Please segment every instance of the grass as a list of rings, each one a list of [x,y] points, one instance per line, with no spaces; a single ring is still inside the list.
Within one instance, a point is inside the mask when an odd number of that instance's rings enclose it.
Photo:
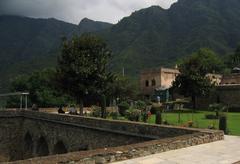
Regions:
[[[170,125],[184,126],[189,121],[193,120],[193,126],[193,127],[198,128],[207,128],[210,126],[212,126],[216,128],[214,129],[218,129],[219,123],[218,119],[206,119],[205,116],[207,114],[215,114],[214,112],[200,111],[197,112],[192,114],[191,112],[187,112],[181,113],[180,118],[180,122],[178,122],[178,113],[163,113],[162,115],[162,119],[167,121]],[[240,113],[225,113],[227,116],[227,126],[230,135],[236,135],[240,136]],[[155,123],[155,115],[153,115],[149,118],[148,123]]]

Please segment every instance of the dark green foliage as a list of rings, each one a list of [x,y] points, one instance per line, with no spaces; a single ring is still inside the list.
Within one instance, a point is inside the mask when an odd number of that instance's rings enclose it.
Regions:
[[[36,104],[40,107],[53,107],[58,106],[67,105],[67,103],[72,101],[69,97],[63,94],[62,94],[56,90],[54,86],[54,82],[55,70],[51,69],[46,69],[46,70],[35,72],[28,76],[24,75],[23,76],[19,76],[12,81],[11,86],[11,91],[14,92],[28,92],[30,93],[29,98],[29,104]],[[10,99],[9,99],[8,103],[9,107],[18,106],[19,104],[19,99],[14,97]]]
[[[188,55],[202,47],[206,47],[212,49],[222,55],[232,51],[236,46],[240,39],[240,31],[238,30],[240,27],[240,10],[239,12],[240,4],[238,0],[211,0],[180,0],[172,6],[169,10],[165,10],[157,6],[155,6],[135,12],[129,17],[123,19],[109,30],[102,34],[109,42],[116,55],[113,62],[114,68],[119,72],[123,66],[130,73],[134,74],[143,68],[154,67],[162,65],[169,66],[173,66],[175,61],[185,55]]]
[[[105,96],[107,89],[108,83],[112,81],[112,75],[106,72],[106,66],[111,55],[111,53],[108,49],[106,44],[99,38],[95,36],[91,35],[83,35],[80,37],[74,37],[68,41],[66,40],[63,42],[61,55],[58,60],[56,80],[59,88],[64,92],[71,96],[77,101],[80,106],[80,114],[83,115],[83,100],[85,96],[89,94],[94,95],[101,97]],[[103,117],[105,108],[104,107],[106,102],[102,102],[102,111]],[[106,101],[106,98],[102,98],[102,100]]]
[[[119,104],[118,105],[120,115],[125,116],[126,112],[129,108],[130,107],[128,103],[124,101],[125,102],[122,102]]]
[[[209,107],[210,110],[215,112],[216,114],[215,113],[216,118],[219,118],[221,113],[219,112],[222,112],[226,110],[227,108],[225,105],[217,103],[213,103],[215,104],[210,104]]]
[[[192,98],[193,106],[194,109],[195,107],[195,100],[196,96],[204,96],[210,93],[210,91],[214,85],[215,84],[211,84],[210,80],[206,77],[207,73],[209,73],[220,72],[222,67],[222,63],[214,52],[208,49],[200,49],[200,50],[195,53],[194,53],[189,57],[183,60],[181,64],[179,65],[179,69],[181,74],[177,76],[177,77],[173,84],[173,89],[174,89],[179,93],[185,96],[188,96]]]
[[[137,121],[135,122],[140,121],[141,114],[141,110],[135,109],[130,109],[126,111],[126,115],[125,113],[127,119],[131,121]]]
[[[158,124],[162,124],[162,116],[160,111],[157,111],[156,114],[156,121],[155,119],[156,122],[154,123]]]
[[[228,109],[229,112],[240,112],[240,106],[230,106]]]
[[[208,119],[218,119],[219,117],[213,114],[205,114],[205,118]]]
[[[142,111],[146,109],[146,107],[147,107],[145,102],[140,100],[138,100],[137,102],[136,100],[135,107],[137,109],[142,110]]]
[[[103,95],[101,97],[101,116],[102,118],[106,118],[107,114],[106,116],[106,97],[107,96]]]
[[[61,36],[69,37],[74,33],[81,34],[84,32],[98,31],[98,34],[104,38],[110,46],[115,55],[109,68],[119,73],[124,66],[126,74],[137,75],[141,69],[151,67],[162,66],[173,66],[177,60],[184,56],[196,51],[202,47],[207,47],[222,55],[232,53],[240,40],[240,4],[239,0],[180,0],[169,9],[165,10],[157,6],[155,6],[135,12],[129,17],[124,18],[120,22],[113,26],[106,24],[103,25],[86,19],[81,22],[79,26],[65,23],[54,19],[34,19],[18,17],[0,16],[0,37],[2,38],[0,44],[0,76],[2,79],[0,85],[5,87],[8,82],[2,82],[18,74],[28,73],[32,71],[32,68],[39,69],[56,63],[56,58]],[[107,29],[100,32],[101,29]]]
[[[146,112],[142,112],[142,118],[143,122],[145,122],[146,123],[148,119],[148,113]]]
[[[114,78],[113,83],[110,84],[109,89],[109,96],[110,96],[114,99],[119,99],[121,101],[133,100],[136,99],[139,93],[138,83],[133,79],[129,77],[120,75],[118,75]]]
[[[90,116],[97,117],[101,117],[101,107],[97,106],[93,106],[92,105],[91,110]]]
[[[59,48],[61,44],[61,39],[64,37],[70,37],[75,34],[79,35],[85,32],[90,32],[102,30],[111,26],[110,24],[99,22],[95,22],[90,20],[86,21],[82,21],[79,26],[54,19],[37,19],[15,16],[0,16],[0,39],[1,37],[0,46],[0,78],[1,76],[0,85],[1,86],[0,90],[6,91],[6,86],[8,86],[9,80],[19,74],[29,74],[36,70],[40,70],[47,67],[54,67],[56,63],[57,59],[57,55],[59,52]]]
[[[233,69],[235,67],[240,67],[240,46],[239,44],[235,51],[235,53],[227,57],[230,57],[227,59],[227,63],[230,68]]]
[[[227,133],[227,117],[225,116],[221,116],[219,119],[219,130],[223,130],[226,135]]]
[[[119,116],[119,113],[115,111],[110,113],[110,117],[112,117],[112,119],[117,120]]]

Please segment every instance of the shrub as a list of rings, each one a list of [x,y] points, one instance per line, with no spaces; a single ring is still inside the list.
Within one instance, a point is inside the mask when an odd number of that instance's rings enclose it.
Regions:
[[[213,114],[205,114],[205,118],[208,119],[218,119],[218,116],[217,116]]]
[[[149,100],[145,100],[145,104],[148,106],[152,105],[152,102]]]
[[[210,110],[215,112],[216,113],[216,117],[219,118],[219,113],[225,111],[227,109],[226,106],[223,105],[223,104],[213,103],[215,104],[210,104],[209,107]]]
[[[230,112],[240,112],[240,106],[230,106],[228,110]]]
[[[140,119],[141,114],[141,110],[135,109],[130,109],[126,111],[126,116],[128,120],[133,121],[139,121]]]
[[[101,117],[101,107],[97,106],[93,106],[92,105],[91,110],[90,116],[97,117]]]
[[[145,102],[140,100],[138,100],[135,104],[135,108],[140,110],[144,110],[146,107],[147,106]]]
[[[119,113],[115,111],[116,112],[111,112],[110,115],[110,117],[113,117],[111,118],[115,120],[118,119],[119,115]]]
[[[146,124],[147,120],[151,117],[151,112],[149,111],[146,111],[142,112],[142,118],[143,122],[145,122]]]
[[[227,133],[227,117],[223,115],[221,117],[220,115],[219,124],[219,130],[223,130],[226,135]]]
[[[188,127],[193,127],[193,123],[194,125],[193,121],[188,121],[187,125],[188,123]]]
[[[162,124],[163,123],[165,125],[170,125],[167,120],[163,120]]]
[[[126,102],[122,102],[119,104],[118,105],[120,115],[125,116],[126,111],[129,109],[129,104]]]

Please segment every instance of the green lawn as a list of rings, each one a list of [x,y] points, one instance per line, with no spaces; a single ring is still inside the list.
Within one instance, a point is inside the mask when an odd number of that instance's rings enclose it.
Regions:
[[[213,120],[207,119],[205,118],[205,114],[214,114],[214,112],[198,111],[200,112],[193,113],[193,116],[191,112],[187,113],[181,113],[180,118],[180,123],[178,123],[178,113],[163,113],[162,115],[162,119],[167,121],[169,124],[174,125],[182,126],[187,123],[187,122],[192,120],[192,115],[193,117],[193,126],[197,128],[208,128],[208,126],[213,125],[217,130],[218,128],[219,121],[217,120]],[[240,137],[240,113],[225,113],[227,116],[227,125],[229,132],[230,135],[239,135]],[[150,123],[155,123],[155,115],[152,115],[150,119],[147,121]]]

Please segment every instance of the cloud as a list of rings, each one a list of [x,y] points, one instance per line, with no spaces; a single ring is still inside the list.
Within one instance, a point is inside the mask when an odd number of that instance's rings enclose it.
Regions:
[[[0,15],[4,14],[15,15],[21,15],[30,17],[41,18],[48,18],[52,17],[69,22],[77,24],[82,18],[86,17],[91,19],[109,22],[116,23],[121,19],[126,16],[130,15],[133,11],[148,7],[154,5],[159,5],[164,8],[169,8],[171,4],[178,0],[0,0]]]

